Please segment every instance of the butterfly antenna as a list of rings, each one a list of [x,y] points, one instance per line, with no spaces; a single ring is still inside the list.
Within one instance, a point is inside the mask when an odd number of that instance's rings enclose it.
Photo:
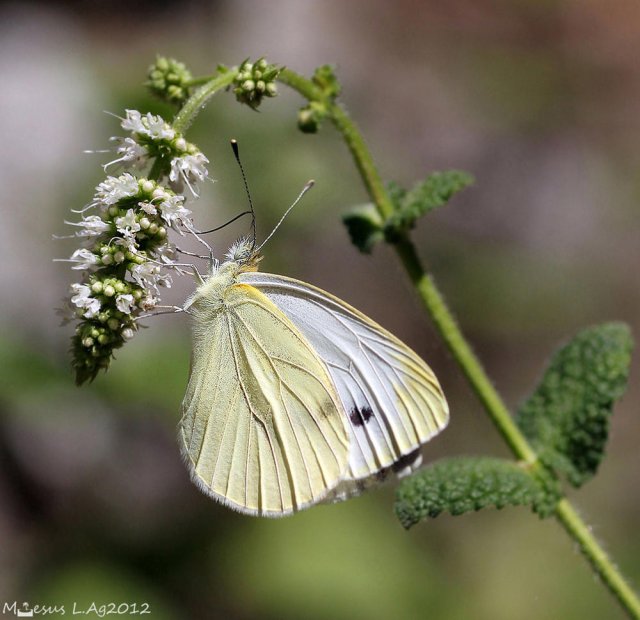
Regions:
[[[255,212],[248,184],[243,166],[239,154],[239,148],[236,139],[231,139],[231,146],[236,160],[240,169],[244,186],[247,196],[249,204],[251,216],[252,216],[251,228],[252,234],[252,252],[255,248],[256,244],[256,223]]]
[[[257,252],[259,252],[274,234],[283,222],[289,213],[298,203],[306,193],[308,191],[312,188],[315,183],[315,180],[309,180],[305,185],[295,200],[285,212],[281,218],[272,231],[257,249]]]
[[[240,218],[246,215],[250,215],[253,213],[250,211],[245,211],[235,216],[225,223],[221,225],[211,229],[203,231],[195,231],[201,234],[208,234],[222,229],[231,224]]]

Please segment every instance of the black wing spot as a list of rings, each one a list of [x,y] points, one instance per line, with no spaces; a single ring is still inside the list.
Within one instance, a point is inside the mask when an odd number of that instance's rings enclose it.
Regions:
[[[354,426],[362,426],[371,419],[374,415],[373,411],[371,407],[367,405],[360,408],[356,407],[352,409],[349,415],[350,419]]]
[[[395,473],[399,472],[415,463],[420,456],[421,452],[419,448],[412,452],[402,456],[394,463],[393,462],[392,468]]]

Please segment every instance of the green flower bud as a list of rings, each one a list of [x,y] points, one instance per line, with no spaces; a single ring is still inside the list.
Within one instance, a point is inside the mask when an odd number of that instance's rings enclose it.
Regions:
[[[103,292],[106,297],[112,297],[114,296],[116,291],[114,287],[113,286],[109,284],[110,285],[105,286]]]
[[[149,67],[148,74],[147,86],[152,93],[165,101],[179,105],[183,103],[188,97],[190,88],[189,84],[192,79],[192,74],[183,63],[171,58],[158,57],[155,63]]]
[[[316,133],[320,127],[327,114],[326,107],[321,102],[312,101],[306,106],[300,109],[298,116],[298,126],[301,131],[305,133]]]
[[[265,59],[261,58],[255,64],[245,61],[241,64],[234,82],[235,87],[234,92],[238,101],[248,105],[253,109],[257,109],[262,100],[263,96],[273,97],[277,93],[275,82],[281,69],[267,63]]]

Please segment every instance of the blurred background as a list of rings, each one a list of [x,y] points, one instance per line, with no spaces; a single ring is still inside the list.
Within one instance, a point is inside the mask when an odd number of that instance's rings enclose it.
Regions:
[[[51,258],[70,256],[74,244],[52,240],[70,214],[89,200],[109,155],[83,154],[83,150],[107,148],[109,136],[121,133],[114,115],[129,107],[170,116],[170,110],[148,96],[141,84],[157,52],[183,60],[197,75],[259,55],[308,75],[320,64],[335,63],[344,87],[342,100],[361,127],[385,177],[409,185],[433,169],[460,168],[474,173],[478,183],[421,223],[414,238],[498,388],[514,409],[533,387],[555,347],[587,325],[613,319],[627,321],[640,334],[638,171],[640,164],[640,6],[636,2],[591,0],[493,2],[462,0],[340,2],[336,1],[78,1],[0,3],[0,185],[3,194],[0,245],[6,261],[0,270],[0,600],[60,605],[119,602],[149,603],[152,618],[309,619],[439,618],[456,619],[622,618],[622,614],[553,520],[540,521],[523,508],[436,519],[405,533],[392,514],[393,484],[340,505],[318,507],[287,519],[272,521],[240,516],[206,499],[190,482],[175,440],[181,398],[187,381],[190,335],[185,317],[160,316],[119,353],[109,372],[81,390],[73,385],[67,350],[72,327],[60,327],[55,311],[77,273]],[[309,281],[344,298],[396,333],[425,357],[441,379],[453,411],[449,428],[423,450],[427,461],[459,453],[507,456],[507,451],[423,314],[392,253],[381,246],[368,258],[352,248],[338,217],[344,209],[367,199],[346,149],[330,126],[311,138],[295,129],[299,96],[283,88],[256,113],[220,93],[188,134],[209,155],[213,179],[194,208],[199,226],[218,225],[245,207],[244,190],[227,141],[238,138],[258,211],[259,234],[264,237],[309,177],[318,183],[269,244],[263,268]],[[639,389],[635,364],[627,393],[614,416],[608,455],[598,476],[576,495],[577,505],[636,588],[640,584]],[[240,222],[211,239],[220,253],[245,229]],[[179,304],[194,286],[186,277],[164,299]]]

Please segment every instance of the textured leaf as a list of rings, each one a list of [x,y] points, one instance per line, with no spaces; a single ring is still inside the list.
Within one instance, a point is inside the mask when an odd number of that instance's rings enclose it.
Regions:
[[[439,172],[435,172],[429,175],[425,180],[418,183],[408,192],[397,192],[395,200],[396,210],[385,226],[385,232],[388,240],[393,241],[403,232],[412,228],[415,224],[418,218],[432,210],[447,203],[451,198],[455,194],[473,183],[473,177],[466,172],[454,170]]]
[[[538,452],[542,461],[548,466],[567,475],[568,480],[577,488],[594,475],[603,457],[608,434],[610,418],[615,401],[621,397],[626,387],[633,343],[629,328],[623,323],[609,323],[584,330],[554,355],[538,387],[520,409],[517,423]]]
[[[370,253],[376,242],[383,239],[382,219],[375,208],[372,204],[367,204],[361,206],[355,207],[342,216],[343,221],[346,226],[352,242],[362,253]]]
[[[516,463],[508,460],[485,457],[461,457],[442,460],[421,470],[414,475],[402,481],[398,489],[395,507],[396,514],[403,526],[409,528],[424,518],[434,518],[443,512],[458,515],[492,506],[499,509],[509,505],[528,505],[543,517],[549,515],[559,496],[558,488],[552,483],[546,484]]]

